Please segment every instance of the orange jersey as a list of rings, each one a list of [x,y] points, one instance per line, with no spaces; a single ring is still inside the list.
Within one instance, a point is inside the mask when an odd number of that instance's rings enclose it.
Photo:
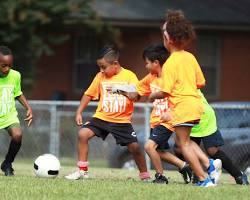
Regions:
[[[136,75],[132,72],[126,69],[122,68],[122,69],[119,73],[115,75],[110,78],[106,78],[101,72],[98,73],[87,90],[85,91],[85,95],[92,97],[92,99],[97,99],[99,96],[100,98],[97,109],[93,117],[101,119],[105,121],[117,123],[131,123],[131,119],[134,108],[133,102],[124,96],[119,94],[114,94],[107,91],[107,88],[111,87],[115,84],[132,84],[136,85],[138,81]]]
[[[148,96],[152,93],[154,92],[158,92],[162,90],[161,88],[162,84],[162,79],[157,77],[156,75],[148,74],[142,80],[141,79],[137,85],[137,91],[140,96]],[[167,98],[163,98],[165,99],[155,99],[155,101],[153,103],[153,108],[150,117],[150,124],[151,128],[155,128],[154,127],[161,124],[162,125],[171,130],[174,130],[170,127],[172,126],[168,123],[161,123],[161,116],[164,112],[168,111],[168,102]]]
[[[205,85],[205,79],[198,63],[194,56],[190,52],[184,51],[180,51],[172,53],[163,66],[162,72],[163,86],[163,91],[169,94],[169,105],[171,109],[173,119],[171,124],[175,125],[186,122],[195,120],[200,119],[203,109],[201,98],[199,94],[197,89]]]

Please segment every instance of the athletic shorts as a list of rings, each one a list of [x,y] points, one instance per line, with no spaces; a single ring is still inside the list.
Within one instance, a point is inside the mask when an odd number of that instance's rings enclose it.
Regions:
[[[12,128],[21,128],[20,124],[18,123],[14,123],[10,125],[4,128],[4,129],[8,131]]]
[[[154,141],[158,146],[157,145],[157,150],[165,150],[170,148],[169,145],[168,141],[172,134],[172,131],[168,129],[165,126],[159,125],[157,126],[152,129],[151,130],[149,139]]]
[[[92,118],[81,127],[83,128],[87,128],[93,131],[94,133],[97,137],[101,137],[104,141],[110,132],[112,134],[116,141],[116,143],[122,146],[126,146],[128,144],[135,142],[137,142],[137,137],[135,132],[131,124],[132,123],[117,123],[109,122],[96,118]]]
[[[217,147],[222,146],[224,145],[224,141],[221,134],[219,130],[216,131],[216,132],[208,136],[202,137],[191,137],[189,138],[198,144],[199,146],[201,142],[202,142],[205,149],[206,151],[209,148],[213,147]]]

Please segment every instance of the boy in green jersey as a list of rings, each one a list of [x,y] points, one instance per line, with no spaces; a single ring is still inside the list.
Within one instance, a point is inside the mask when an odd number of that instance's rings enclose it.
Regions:
[[[19,72],[12,70],[13,56],[11,51],[8,47],[4,46],[0,46],[0,129],[4,129],[10,134],[11,140],[8,151],[6,155],[4,160],[1,165],[1,169],[5,174],[7,176],[12,176],[14,175],[13,171],[12,164],[21,146],[22,137],[22,133],[19,120],[17,116],[18,115],[15,104],[15,98],[19,101],[27,111],[26,117],[25,121],[27,121],[29,127],[33,117],[31,108],[21,90],[21,76]]]
[[[247,178],[247,176],[242,172],[233,164],[231,160],[219,147],[224,145],[224,141],[220,132],[217,127],[216,117],[215,113],[213,109],[208,103],[203,94],[199,91],[200,95],[202,98],[203,103],[204,107],[204,112],[202,116],[199,124],[193,127],[191,132],[190,139],[197,143],[199,146],[202,141],[205,150],[210,157],[214,159],[220,159],[222,162],[222,167],[227,171],[233,176],[237,184],[243,185],[247,185],[249,184]],[[182,156],[178,154],[180,153],[179,152],[176,148],[176,154],[180,157]]]

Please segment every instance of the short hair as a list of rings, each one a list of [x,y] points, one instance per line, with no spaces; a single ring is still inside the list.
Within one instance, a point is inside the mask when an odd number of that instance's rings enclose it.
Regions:
[[[12,55],[12,51],[10,50],[11,49],[6,46],[0,46],[0,54],[5,55],[3,56],[8,55]]]
[[[100,51],[98,59],[102,59],[103,58],[108,62],[112,63],[114,61],[118,61],[119,59],[119,52],[117,48],[113,45],[105,45]]]
[[[152,62],[158,60],[161,66],[163,65],[169,56],[169,53],[162,43],[157,43],[159,44],[152,44],[148,46],[143,50],[143,54],[142,54],[144,61],[146,58]]]
[[[178,45],[186,46],[186,45],[194,39],[195,39],[196,35],[194,29],[194,28],[191,22],[185,18],[184,13],[180,10],[168,10],[166,16],[166,30],[168,33],[171,39]]]

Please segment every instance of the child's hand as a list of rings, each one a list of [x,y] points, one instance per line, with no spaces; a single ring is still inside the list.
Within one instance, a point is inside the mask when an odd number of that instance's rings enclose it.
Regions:
[[[172,117],[169,111],[164,113],[161,115],[161,121],[163,122],[167,122],[171,120],[172,118]]]
[[[149,102],[155,102],[153,101],[157,98],[155,98],[155,94],[153,93],[151,93],[148,97]]]
[[[28,128],[32,122],[33,118],[33,116],[32,109],[30,108],[27,110],[26,117],[24,120],[28,122]]]
[[[80,113],[76,113],[75,120],[76,124],[79,126],[83,125],[82,116],[82,114]]]

